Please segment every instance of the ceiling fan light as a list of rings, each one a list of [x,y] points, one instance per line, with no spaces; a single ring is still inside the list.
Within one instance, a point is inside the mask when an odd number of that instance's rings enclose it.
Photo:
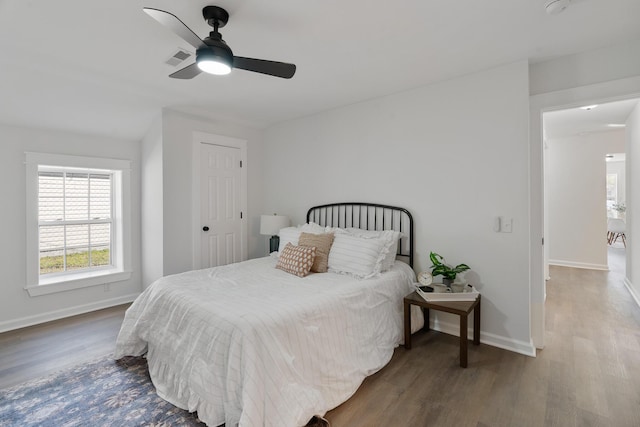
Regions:
[[[231,67],[227,64],[219,60],[218,61],[209,59],[206,59],[198,61],[198,68],[204,72],[211,74],[218,75],[228,75],[231,71]]]
[[[229,49],[216,46],[209,46],[200,48],[196,52],[196,61],[200,70],[207,73],[217,75],[225,75],[231,72],[233,61],[233,56]]]

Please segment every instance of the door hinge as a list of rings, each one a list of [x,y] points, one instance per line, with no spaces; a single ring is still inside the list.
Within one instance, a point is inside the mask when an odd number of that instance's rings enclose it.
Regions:
[[[542,238],[542,245],[544,245],[544,238]]]
[[[243,212],[240,212],[240,219],[243,219]]]
[[[241,159],[240,161],[240,168],[244,167],[243,166],[243,163]]]

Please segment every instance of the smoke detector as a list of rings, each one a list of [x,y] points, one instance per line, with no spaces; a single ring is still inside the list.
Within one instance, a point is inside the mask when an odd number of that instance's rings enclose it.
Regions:
[[[560,13],[568,7],[571,0],[550,0],[546,2],[545,7],[546,13],[550,15],[555,15]]]

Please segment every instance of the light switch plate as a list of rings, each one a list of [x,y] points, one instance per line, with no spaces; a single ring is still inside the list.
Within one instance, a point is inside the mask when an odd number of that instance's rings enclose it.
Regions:
[[[508,218],[502,217],[501,220],[501,231],[504,233],[511,233],[512,231],[513,220],[512,218]]]

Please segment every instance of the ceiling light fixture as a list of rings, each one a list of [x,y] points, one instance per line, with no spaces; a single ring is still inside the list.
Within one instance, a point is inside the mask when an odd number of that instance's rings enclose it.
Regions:
[[[196,61],[199,69],[207,73],[217,75],[225,75],[230,73],[233,63],[233,56],[229,51],[217,46],[204,46],[196,50]]]
[[[563,11],[569,6],[570,0],[550,0],[545,3],[545,10],[547,14],[552,15],[557,15]]]
[[[614,123],[610,124],[607,124],[608,127],[617,128],[622,128],[626,127],[626,124],[621,124]]]
[[[596,104],[593,105],[589,105],[581,107],[580,108],[580,109],[587,110],[591,110],[599,106]]]

